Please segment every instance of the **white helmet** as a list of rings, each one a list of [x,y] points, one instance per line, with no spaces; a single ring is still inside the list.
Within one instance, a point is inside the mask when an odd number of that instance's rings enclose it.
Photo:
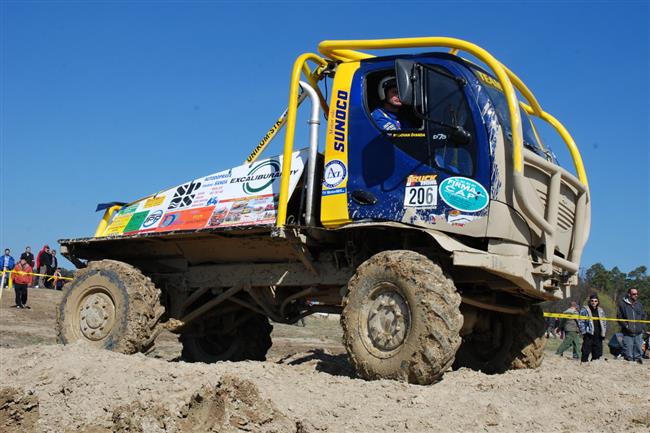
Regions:
[[[391,87],[395,87],[397,86],[396,77],[394,76],[387,76],[382,79],[379,83],[378,88],[378,94],[380,98],[382,101],[386,99],[386,90]]]

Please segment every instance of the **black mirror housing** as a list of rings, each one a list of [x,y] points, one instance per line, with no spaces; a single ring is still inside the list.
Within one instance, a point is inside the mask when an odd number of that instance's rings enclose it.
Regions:
[[[411,106],[414,105],[414,87],[416,84],[413,79],[414,78],[415,62],[410,60],[402,59],[397,59],[395,62],[395,73],[399,96],[402,104]]]

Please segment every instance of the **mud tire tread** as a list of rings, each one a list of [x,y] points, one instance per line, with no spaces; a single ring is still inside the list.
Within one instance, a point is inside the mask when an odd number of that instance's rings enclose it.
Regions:
[[[510,369],[534,369],[540,367],[543,361],[546,342],[544,337],[545,329],[545,324],[542,309],[538,306],[533,306],[527,314],[519,317],[516,321],[515,329],[522,329],[523,331],[515,335],[514,340],[512,358]]]
[[[459,308],[461,299],[455,288],[453,281],[446,275],[440,266],[421,254],[407,250],[393,250],[378,253],[360,265],[348,285],[348,292],[343,301],[343,312],[341,316],[341,323],[343,330],[343,342],[352,364],[360,377],[371,380],[376,379],[393,379],[418,384],[430,384],[438,380],[450,367],[454,361],[455,354],[461,342],[459,333],[463,323],[463,318]],[[364,295],[370,291],[375,283],[388,280],[396,284],[412,300],[416,300],[417,309],[411,306],[412,323],[410,332],[400,350],[388,359],[380,359],[365,349],[360,340],[359,318],[360,308],[367,300]]]
[[[513,369],[531,369],[538,368],[543,360],[546,341],[544,337],[545,325],[541,309],[537,306],[532,306],[528,313],[519,316],[502,314],[501,319],[504,329],[504,334],[501,339],[501,347],[496,347],[490,350],[490,358],[483,357],[477,353],[478,343],[470,339],[462,344],[458,352],[454,366],[455,369],[463,367],[490,374],[498,374]]]
[[[66,328],[65,304],[69,297],[86,278],[92,274],[102,271],[116,274],[122,283],[123,287],[117,287],[121,291],[127,291],[124,294],[127,301],[125,309],[116,309],[116,323],[122,324],[121,329],[117,329],[115,334],[104,342],[104,348],[117,352],[127,354],[131,354],[153,349],[153,345],[150,338],[154,333],[164,309],[160,302],[161,292],[150,279],[133,266],[123,262],[112,260],[103,260],[90,262],[88,266],[75,272],[74,280],[65,286],[64,292],[61,302],[57,307],[56,335],[58,343],[67,344],[74,342]]]

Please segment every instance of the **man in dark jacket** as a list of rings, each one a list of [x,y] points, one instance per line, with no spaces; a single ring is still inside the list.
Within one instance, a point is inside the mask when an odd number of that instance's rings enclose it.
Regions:
[[[617,318],[629,320],[620,322],[623,335],[623,354],[625,359],[629,361],[634,361],[640,364],[642,363],[642,343],[643,345],[642,335],[644,332],[644,323],[633,322],[636,320],[645,320],[646,316],[645,312],[638,298],[638,288],[630,288],[627,295],[618,303]]]
[[[52,276],[53,276],[55,271],[58,267],[58,261],[56,255],[56,250],[52,249],[50,251],[50,263],[47,270],[47,275]],[[56,290],[56,288],[53,282],[53,278],[48,278],[46,282],[46,287]]]
[[[32,252],[31,251],[31,247],[27,246],[24,250],[26,251],[21,254],[20,259],[25,259],[26,263],[33,269],[35,264],[34,260],[34,256]],[[30,284],[30,285],[34,283],[34,278]]]
[[[45,288],[45,278],[41,275],[46,275],[48,268],[51,264],[51,259],[50,250],[48,245],[44,245],[41,251],[38,253],[36,261],[37,269],[37,273],[41,274],[38,279],[38,283],[37,288]]]

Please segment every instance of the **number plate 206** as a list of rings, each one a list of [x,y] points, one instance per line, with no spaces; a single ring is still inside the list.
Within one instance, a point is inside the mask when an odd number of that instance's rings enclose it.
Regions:
[[[428,185],[426,186],[407,186],[405,189],[404,207],[433,208],[437,207],[437,201],[438,185]]]

